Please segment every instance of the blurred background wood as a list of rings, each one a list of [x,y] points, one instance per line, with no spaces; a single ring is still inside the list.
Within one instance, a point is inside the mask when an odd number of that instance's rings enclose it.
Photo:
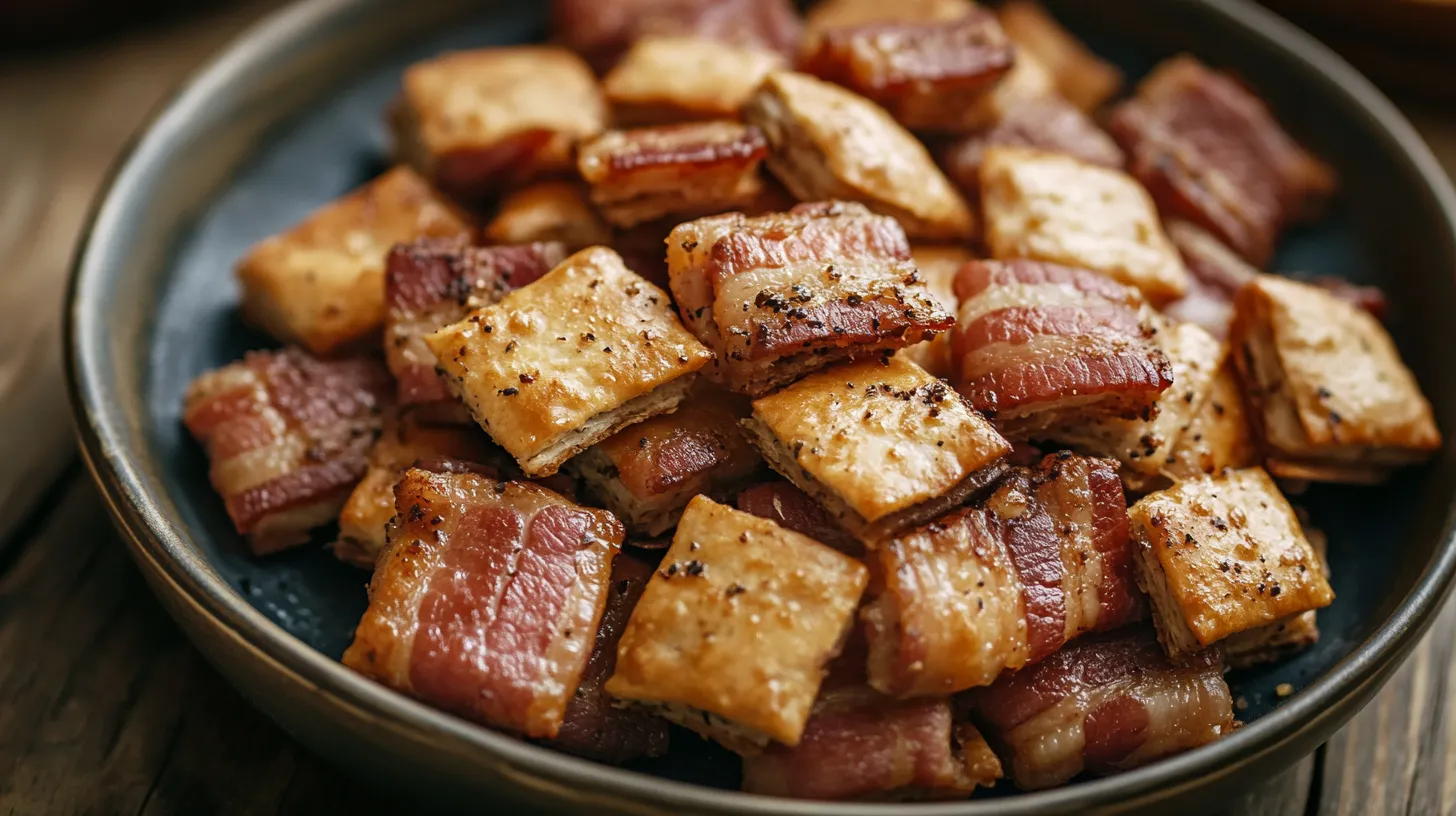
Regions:
[[[58,327],[66,269],[95,191],[130,135],[185,74],[245,25],[281,2],[275,0],[205,5],[204,12],[94,47],[0,57],[0,429],[0,613],[0,815],[46,813],[398,813],[402,807],[312,758],[243,700],[202,661],[150,596],[106,518],[99,496],[75,462],[62,384]],[[1233,802],[1223,812],[1245,816],[1294,816],[1301,814],[1451,813],[1456,810],[1456,716],[1450,679],[1456,668],[1456,606],[1448,605],[1429,635],[1381,696],[1320,752]],[[1451,172],[1456,173],[1456,112],[1406,96],[1399,100]],[[1456,82],[1456,60],[1449,60],[1441,81]],[[1306,0],[1312,8],[1343,5]],[[1290,8],[1302,0],[1271,0]]]
[[[1389,91],[1446,100],[1456,100],[1456,0],[1263,0],[1270,6],[1339,51],[1365,73]]]

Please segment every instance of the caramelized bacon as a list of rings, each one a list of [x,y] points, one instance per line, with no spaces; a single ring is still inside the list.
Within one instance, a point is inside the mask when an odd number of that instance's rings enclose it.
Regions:
[[[960,510],[877,548],[870,556],[880,590],[862,613],[870,646],[869,683],[880,691],[898,696],[942,695],[990,683],[1003,671],[1041,660],[1083,632],[1111,629],[1142,617],[1147,609],[1136,589],[1122,487],[1113,462],[1061,453],[1046,457],[1036,469],[1018,469],[984,504]]]
[[[622,430],[570,461],[567,468],[583,478],[591,495],[625,522],[631,531],[648,536],[660,535],[675,525],[683,507],[697,494],[723,497],[759,469],[760,458],[735,427],[738,420],[749,413],[746,399],[701,386],[674,413],[657,416]]]
[[[471,247],[464,240],[430,239],[397,245],[387,256],[385,284],[387,315],[385,323],[385,348],[388,365],[398,382],[398,399],[402,405],[447,400],[450,396],[444,380],[436,372],[437,360],[424,342],[424,336],[464,318],[473,309],[498,301],[505,293],[540,278],[565,257],[564,247],[556,243],[538,243],[519,246]]]
[[[388,522],[394,516],[395,500],[394,489],[404,471],[413,466],[436,471],[468,469],[494,479],[502,475],[498,466],[505,455],[472,423],[438,422],[428,415],[428,409],[407,409],[385,412],[382,434],[369,452],[369,469],[350,495],[339,516],[339,537],[333,548],[337,558],[363,568],[372,569],[386,544]]]
[[[897,800],[963,798],[979,786],[991,786],[1000,775],[1000,767],[974,727],[954,724],[951,704],[948,698],[892,699],[862,685],[847,685],[822,691],[798,745],[792,748],[776,745],[743,760],[743,789],[753,793],[811,799],[893,798]]]
[[[957,388],[1010,435],[1031,436],[1046,429],[1107,417],[1150,416],[1158,395],[1172,384],[1168,359],[1151,343],[1152,327],[1137,291],[1089,271],[1033,261],[972,261],[962,268],[954,285],[962,305],[952,337],[952,355],[957,364]]]
[[[808,495],[788,481],[778,480],[753,486],[740,492],[736,499],[736,506],[741,511],[770,520],[783,527],[852,554],[860,554],[864,547],[837,525],[824,509]]]
[[[652,564],[632,552],[622,552],[613,560],[609,593],[590,657],[576,692],[568,703],[560,730],[548,744],[565,752],[603,762],[618,764],[642,757],[658,756],[666,752],[669,740],[668,723],[640,707],[620,707],[602,687],[615,668],[618,645],[629,619],[653,572]]]
[[[576,506],[551,491],[527,483],[494,481],[472,473],[437,474],[411,468],[396,488],[396,521],[390,531],[390,543],[370,583],[370,604],[342,661],[353,670],[429,704],[477,722],[534,737],[556,737],[581,680],[609,591],[611,565],[623,538],[622,526],[608,513]]]
[[[333,520],[354,485],[366,472],[368,450],[380,428],[380,415],[389,391],[388,373],[375,360],[366,358],[320,361],[295,348],[277,352],[250,351],[242,361],[201,375],[188,389],[182,421],[208,452],[212,486],[219,493],[238,532],[247,535],[254,554],[261,555],[306,542],[311,529]]]
[[[800,69],[846,87],[884,106],[900,123],[911,129],[959,132],[975,124],[966,122],[965,111],[974,107],[1013,66],[1013,48],[992,13],[972,6],[967,13],[953,19],[881,21],[825,29],[814,38],[801,56]]]
[[[1070,155],[1090,164],[1116,168],[1123,166],[1124,157],[1116,142],[1075,106],[1056,96],[1040,96],[1011,105],[994,125],[951,142],[940,153],[941,163],[950,179],[973,200],[979,196],[980,184],[979,173],[986,150],[992,146],[1005,145],[1027,147],[1046,152]]]
[[[591,197],[607,219],[621,228],[668,216],[687,217],[718,212],[749,204],[762,192],[763,184],[758,168],[768,151],[764,135],[755,127],[731,121],[714,121],[609,132],[580,146],[578,153],[578,169],[592,188]]]
[[[629,0],[607,3],[596,0],[552,0],[552,30],[555,38],[583,55],[598,71],[606,71],[639,37],[694,36],[790,55],[799,38],[801,24],[789,0]]]
[[[1232,77],[1210,70],[1189,56],[1181,56],[1165,62],[1140,84],[1136,97],[1118,106],[1109,124],[1128,154],[1130,171],[1145,184],[1166,216],[1185,218],[1206,228],[1252,264],[1263,267],[1269,260],[1282,225],[1316,208],[1335,188],[1334,172],[1303,149],[1279,126],[1264,103]]]
[[[1107,774],[1129,770],[1212,741],[1235,729],[1230,692],[1222,676],[1222,661],[1216,650],[1199,653],[1184,666],[1174,667],[1168,661],[1148,626],[1136,626],[1082,639],[1037,664],[1003,676],[992,685],[967,694],[990,740],[1003,748],[1000,754],[1017,786],[1029,790],[1061,785],[1080,773]]]
[[[688,222],[674,229],[668,241],[668,264],[673,292],[686,326],[718,353],[717,380],[731,390],[758,396],[836,361],[917,343],[951,327],[952,319],[931,296],[915,270],[904,233],[893,219],[870,214],[862,205],[840,203],[802,204],[788,213],[751,218],[735,213]]]

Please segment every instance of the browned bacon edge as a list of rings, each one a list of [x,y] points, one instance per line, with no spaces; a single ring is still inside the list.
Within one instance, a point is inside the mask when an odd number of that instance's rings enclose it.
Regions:
[[[1150,627],[1139,625],[1081,639],[1035,665],[1003,676],[990,686],[967,692],[963,697],[1021,788],[1032,789],[1061,784],[1084,770],[1097,774],[1117,773],[1208,742],[1235,728],[1230,692],[1222,676],[1222,658],[1215,649],[1198,654],[1190,664],[1176,668],[1169,663]]]
[[[906,92],[923,92],[928,87],[939,89],[965,89],[988,88],[1008,72],[1014,63],[1014,50],[992,12],[978,8],[953,20],[880,22],[834,28],[824,31],[801,61],[800,69],[883,102]]]
[[[623,551],[613,562],[610,589],[591,655],[577,691],[568,704],[560,730],[548,744],[563,751],[598,761],[617,764],[643,757],[659,756],[667,751],[669,737],[668,724],[642,707],[619,707],[602,687],[615,668],[618,643],[655,567],[654,563],[635,553]]]
[[[776,480],[747,488],[738,494],[735,504],[739,510],[773,521],[779,525],[846,552],[855,553],[862,551],[863,545],[849,535],[808,495],[788,481]]]
[[[700,169],[733,166],[742,168],[751,167],[767,155],[768,143],[761,130],[751,125],[715,121],[643,128],[620,132],[626,138],[619,144],[598,149],[589,143],[583,150],[600,162],[605,172],[593,180],[594,184],[611,183],[621,177],[629,177],[641,171],[664,168]]]

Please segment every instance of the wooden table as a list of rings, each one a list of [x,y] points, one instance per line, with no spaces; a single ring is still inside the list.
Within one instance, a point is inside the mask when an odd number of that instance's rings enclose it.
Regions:
[[[154,601],[107,520],[101,500],[75,459],[64,402],[57,326],[65,271],[90,200],[121,147],[146,114],[187,71],[277,0],[259,0],[98,48],[0,63],[0,426],[0,611],[0,814],[133,813],[357,813],[399,810],[383,795],[362,788],[310,756],[246,703],[204,663]],[[1229,812],[1244,814],[1431,814],[1456,809],[1456,708],[1448,692],[1456,633],[1456,606],[1448,605],[1428,636],[1378,699],[1318,753],[1230,806]],[[1410,108],[1412,116],[1452,171],[1456,171],[1456,117]]]

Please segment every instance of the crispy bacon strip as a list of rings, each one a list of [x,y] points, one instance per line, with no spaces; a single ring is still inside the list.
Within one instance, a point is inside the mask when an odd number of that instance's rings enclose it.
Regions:
[[[380,413],[386,403],[390,384],[386,370],[368,357],[322,362],[297,349],[249,352],[242,361],[201,375],[190,387],[183,410],[183,422],[208,453],[212,486],[223,498],[229,515],[239,533],[247,535],[254,554],[263,555],[308,541],[308,531],[333,519],[367,466],[367,452],[380,428]]]
[[[1333,192],[1337,181],[1332,170],[1298,145],[1277,123],[1264,103],[1233,77],[1211,70],[1190,57],[1181,56],[1165,62],[1140,84],[1136,97],[1119,106],[1109,122],[1113,133],[1129,154],[1129,170],[1145,184],[1166,216],[1185,218],[1204,227],[1254,265],[1263,266],[1269,261],[1277,237],[1284,224],[1316,208]]]
[[[922,529],[897,538],[870,555],[880,591],[862,612],[870,648],[869,683],[880,691],[900,697],[942,695],[991,683],[1001,672],[1041,660],[1083,632],[1111,629],[1142,617],[1147,609],[1135,584],[1122,485],[1114,462],[1061,453],[1046,457],[1036,469],[1019,469],[983,504],[953,513]]]
[[[618,643],[654,569],[652,564],[639,555],[624,551],[613,561],[609,593],[591,654],[577,690],[568,704],[560,730],[548,744],[565,752],[602,762],[618,764],[642,757],[659,756],[666,752],[669,740],[668,723],[640,707],[621,707],[601,688],[615,668]]]
[[[992,12],[970,6],[967,13],[953,19],[878,21],[863,24],[828,28],[815,37],[801,57],[800,69],[849,88],[886,108],[902,124],[911,129],[962,132],[974,125],[966,116],[1013,66],[1013,49]]]
[[[778,480],[753,486],[739,493],[735,503],[739,510],[773,521],[779,525],[851,554],[860,554],[863,550],[863,545],[844,531],[810,496],[786,480]]]
[[[1235,729],[1230,691],[1223,678],[1221,657],[1215,649],[1198,654],[1184,666],[1174,667],[1166,659],[1150,627],[1140,625],[1082,639],[1033,666],[1003,676],[992,685],[966,694],[991,742],[997,745],[1011,777],[1022,789],[1040,789],[1063,784],[1081,772],[1107,774],[1129,770],[1212,741]]]
[[[669,216],[688,217],[719,212],[748,205],[764,190],[759,168],[768,151],[768,143],[758,128],[731,121],[715,121],[607,132],[579,147],[578,168],[591,187],[591,198],[608,220],[622,228]]]
[[[532,737],[556,737],[582,677],[607,597],[612,563],[623,537],[622,527],[609,513],[576,506],[553,492],[528,483],[495,481],[472,473],[434,473],[411,468],[396,488],[396,521],[390,532],[390,544],[371,581],[369,606],[344,657],[344,664],[368,677],[439,708],[478,722]]]
[[[540,278],[565,257],[565,247],[558,243],[535,243],[518,246],[472,247],[463,240],[429,239],[396,246],[389,254],[386,264],[386,308],[385,349],[387,362],[398,383],[398,400],[403,404],[443,401],[451,398],[445,383],[435,370],[438,361],[423,341],[424,336],[465,318],[473,309],[496,302],[507,292]]]
[[[552,29],[554,38],[582,54],[599,72],[608,69],[640,38],[650,36],[695,36],[789,55],[799,40],[801,25],[791,3],[786,0],[630,0],[606,3],[595,0],[552,0]]]
[[[799,205],[788,213],[752,218],[737,213],[706,218],[680,225],[668,238],[668,267],[673,293],[686,326],[719,354],[715,378],[731,390],[758,396],[836,361],[918,343],[948,329],[954,320],[929,293],[914,267],[904,233],[893,219],[872,214],[860,204],[830,202]]]
[[[798,745],[792,748],[777,744],[743,761],[743,789],[751,793],[813,799],[893,798],[897,800],[963,798],[979,786],[991,786],[1000,776],[1000,766],[974,726],[954,724],[949,698],[892,699],[862,685],[847,685],[822,691]]]
[[[1009,107],[995,124],[984,130],[956,139],[945,146],[940,153],[941,163],[949,177],[973,200],[979,197],[981,163],[988,147],[1006,145],[1034,148],[1045,152],[1066,154],[1099,166],[1121,168],[1125,158],[1115,141],[1078,108],[1057,96],[1042,96],[1018,101]]]
[[[1106,417],[1151,416],[1159,394],[1172,384],[1171,369],[1166,358],[1151,341],[1153,325],[1137,291],[1089,271],[1034,261],[974,261],[963,267],[954,284],[962,305],[952,337],[952,355],[957,364],[957,388],[1009,436],[1033,436],[1046,429]]]
[[[738,420],[749,413],[747,400],[709,388],[698,388],[674,413],[661,415],[626,428],[573,459],[566,467],[585,481],[590,495],[625,522],[632,532],[655,537],[671,529],[689,500],[698,493],[713,496],[728,495],[759,469],[760,457],[735,428]]]

